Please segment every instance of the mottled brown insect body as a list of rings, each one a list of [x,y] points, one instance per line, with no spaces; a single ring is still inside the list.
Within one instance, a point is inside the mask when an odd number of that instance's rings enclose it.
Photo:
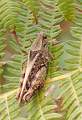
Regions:
[[[18,98],[19,102],[29,101],[32,96],[40,89],[43,87],[45,78],[46,76],[48,62],[50,57],[49,55],[48,48],[48,43],[47,45],[48,41],[47,39],[44,35],[43,32],[40,32],[37,37],[37,40],[33,42],[33,43],[29,52],[28,57],[27,64],[23,73],[22,78],[20,83],[20,87],[19,91],[17,95],[17,100]]]

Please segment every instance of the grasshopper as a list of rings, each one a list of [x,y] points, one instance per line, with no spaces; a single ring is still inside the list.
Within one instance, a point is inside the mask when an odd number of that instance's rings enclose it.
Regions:
[[[47,71],[48,65],[48,63],[50,59],[50,55],[48,49],[48,42],[47,37],[43,34],[45,33],[41,32],[39,34],[38,32],[37,38],[32,44],[32,45],[28,53],[28,58],[26,63],[26,67],[22,70],[24,71],[21,78],[20,82],[20,86],[17,96],[18,101],[19,99],[19,103],[29,101],[36,92],[44,86],[44,82],[46,78]]]

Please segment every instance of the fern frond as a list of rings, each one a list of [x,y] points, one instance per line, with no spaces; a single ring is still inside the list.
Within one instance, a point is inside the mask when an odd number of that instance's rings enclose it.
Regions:
[[[38,0],[22,0],[30,9],[31,10],[35,13],[37,14],[39,9],[39,4]]]
[[[0,18],[1,24],[4,29],[7,28],[11,30],[15,27],[18,27],[20,24],[18,17],[20,11],[19,7],[20,9],[20,5],[18,1],[6,0],[2,1],[4,0],[1,0],[0,3]]]
[[[82,28],[82,21],[81,23],[82,19],[82,11],[81,13],[82,9],[82,6],[80,4],[76,4],[77,13],[72,26],[71,29],[72,36],[77,39],[81,40]]]
[[[65,56],[64,58],[63,59],[64,64],[62,65],[64,65],[63,68],[63,69],[67,70],[71,70],[71,71],[79,68],[80,66],[81,68],[81,43],[78,39],[78,42],[76,39],[72,38],[70,40],[66,41],[64,48],[65,52],[64,52],[63,56]],[[66,57],[65,55],[66,55],[68,56]]]
[[[32,41],[35,35],[34,36],[34,32],[36,32],[36,29],[35,24],[33,27],[33,17],[31,11],[28,10],[27,7],[26,8],[22,2],[18,2],[17,6],[19,11],[19,12],[15,14],[18,14],[17,17],[13,16],[14,19],[17,19],[16,24],[15,26],[15,22],[12,23],[12,27],[10,31],[10,29],[7,29],[7,32],[4,34],[6,34],[5,36],[7,40],[7,44],[8,46],[11,50],[15,50],[12,52],[19,53],[21,54],[23,50],[24,51],[27,52],[28,47],[31,45],[31,41]],[[15,9],[14,7],[13,9]],[[18,24],[17,22],[18,20]]]
[[[63,16],[58,6],[58,5],[55,4],[55,0],[51,1],[52,0],[43,0],[45,1],[41,0],[40,3],[41,5],[39,15],[40,16],[39,20],[39,24],[41,28],[42,31],[46,32],[47,35],[52,39],[53,39],[61,33],[60,24],[62,20],[63,22]]]
[[[33,39],[34,41],[37,35],[35,35],[39,32],[38,25],[35,25],[35,23],[33,21],[34,18],[32,13],[31,10],[29,10],[27,6],[25,6],[21,1],[20,3],[20,9],[19,20],[21,24],[22,27],[20,29],[20,25],[18,28],[17,26],[15,30],[16,34],[16,38],[17,37],[19,41],[18,46],[17,45],[16,39],[14,37],[14,40],[12,35],[12,40],[10,40],[10,44],[12,48],[17,49],[15,50],[16,52],[18,48],[18,51],[20,49],[19,53],[20,52],[28,52],[28,49],[31,45],[33,41]]]
[[[38,95],[34,96],[33,100],[29,103],[27,107],[28,109],[28,120],[33,120],[31,119],[38,120],[54,120],[52,119],[56,120],[60,119],[59,120],[63,117],[63,115],[59,113],[55,113],[54,110],[54,104],[56,103],[52,102],[53,100],[48,97],[46,97],[43,95],[45,92],[46,91],[38,93],[36,94]]]
[[[19,39],[19,36],[15,35],[14,33],[9,31],[7,33],[5,33],[5,40],[8,50],[12,54],[12,53],[19,54],[21,53],[21,46],[20,46],[19,42],[21,42],[21,41],[19,41],[20,39]],[[17,41],[18,40],[18,41]]]
[[[8,47],[12,48],[15,52],[20,52],[20,46],[16,45],[18,44],[17,42],[17,40],[18,38],[20,43],[20,37],[16,35],[18,34],[14,32],[17,32],[20,28],[20,31],[23,31],[23,24],[20,19],[20,17],[19,17],[21,13],[20,14],[21,10],[21,2],[17,1],[7,0],[2,1],[4,0],[1,0],[0,3],[0,28],[4,29],[5,33],[4,31],[5,35],[5,40],[6,40],[8,44],[7,43]]]
[[[82,118],[82,105],[81,107],[82,99],[82,93],[81,95],[82,87],[82,79],[81,81],[82,75],[81,73],[82,71],[78,70],[74,73],[74,74],[61,81],[61,92],[62,90],[61,95],[62,95],[64,99],[63,104],[64,104],[64,108],[63,108],[66,112],[66,116],[65,120],[81,120]]]
[[[5,95],[0,95],[0,119],[3,120],[15,120],[13,119],[17,118],[18,115],[20,110],[19,107],[19,106],[16,100],[16,91],[18,90],[15,90],[9,93],[3,94]]]
[[[77,10],[77,14],[75,18],[74,22],[70,30],[72,35],[72,38],[70,34],[70,38],[64,43],[65,45],[64,49],[65,51],[65,56],[67,53],[67,57],[64,57],[64,64],[65,62],[64,67],[66,70],[72,70],[70,71],[80,68],[82,65],[82,41],[81,37],[82,33],[82,24],[81,23],[82,19],[81,12]]]
[[[0,86],[2,84],[3,78],[4,67],[4,63],[3,59],[5,55],[5,48],[6,46],[4,42],[4,30],[0,29]]]
[[[32,14],[34,19],[34,23],[36,23],[37,25],[38,21],[38,17],[36,16],[38,16],[39,8],[39,1],[37,0],[22,0],[25,4],[30,10],[31,12],[32,10]]]
[[[69,0],[38,0],[40,1],[34,0],[22,0],[22,2],[18,0],[19,1],[13,0],[1,0],[0,3],[0,58],[2,59],[4,55],[4,47],[5,49],[4,41],[4,37],[8,42],[8,46],[14,50],[13,53],[15,52],[16,56],[11,60],[9,60],[7,65],[6,65],[4,71],[0,65],[0,81],[2,80],[1,76],[4,72],[4,76],[5,80],[2,85],[1,82],[0,85],[0,119],[3,120],[7,120],[7,119],[11,120],[18,119],[18,114],[20,110],[18,103],[15,98],[16,93],[18,86],[19,80],[20,80],[22,64],[23,60],[28,56],[22,53],[24,52],[28,52],[29,47],[31,46],[31,42],[35,40],[37,35],[36,35],[39,31],[43,31],[46,35],[47,33],[48,40],[54,40],[54,43],[56,38],[61,41],[62,43],[55,45],[49,44],[49,52],[50,50],[53,56],[53,60],[50,61],[48,68],[48,73],[44,88],[35,95],[29,103],[25,104],[24,108],[28,110],[26,119],[29,120],[64,120],[81,120],[82,118],[82,93],[81,95],[82,87],[82,52],[82,21],[82,6],[77,3],[81,3],[82,2],[78,2]],[[53,96],[45,96],[46,90],[46,88],[50,87],[52,84],[56,86],[56,89],[58,86],[58,92],[57,94],[63,98],[63,102],[62,111],[65,111],[65,115],[60,112],[55,112],[54,109],[54,96],[55,92],[53,92]],[[72,26],[70,29],[71,33],[66,33],[69,35],[62,37],[60,24],[64,20],[73,21]],[[15,90],[15,91],[7,93],[5,92],[12,91],[10,90]],[[5,93],[5,95],[1,94]]]
[[[0,60],[4,57],[5,53],[4,50],[6,46],[4,43],[4,32],[1,28],[0,31]]]
[[[53,59],[49,62],[48,67],[48,73],[47,77],[49,78],[53,78],[63,73],[61,71],[60,69],[62,68],[58,68],[62,66],[59,66],[60,62],[60,60],[61,56],[62,57],[64,51],[63,50],[63,44],[62,43],[57,45],[51,45],[50,43],[49,48],[49,50],[51,53],[53,57]]]
[[[0,86],[0,88],[3,92],[7,91],[5,92],[12,90],[16,88],[18,88],[18,86],[20,78],[21,71],[22,65],[22,56],[18,55],[14,56],[14,58],[10,61],[9,61],[5,69],[4,73],[5,83],[4,84]]]
[[[29,47],[30,47],[32,43],[36,38],[38,31],[39,33],[38,25],[35,25],[33,22],[33,17],[31,11],[29,10],[25,7],[21,10],[22,15],[21,16],[21,20],[23,23],[23,29],[25,30],[22,31],[20,35],[21,41],[21,47],[22,45],[21,49],[26,51],[27,52]],[[18,33],[19,35],[19,32]]]
[[[63,13],[66,20],[72,21],[74,19],[75,15],[75,1],[74,0],[70,1],[72,0],[57,0],[58,6],[59,4],[60,9]]]

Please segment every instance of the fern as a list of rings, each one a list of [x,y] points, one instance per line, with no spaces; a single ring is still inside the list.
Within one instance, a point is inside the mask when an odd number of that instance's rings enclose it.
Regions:
[[[0,18],[1,24],[4,29],[7,28],[13,30],[11,29],[15,27],[13,26],[19,26],[16,24],[19,24],[18,17],[17,18],[19,11],[19,3],[15,1],[9,0],[3,0],[5,1],[1,0],[0,3],[0,15],[1,13]]]
[[[59,6],[61,10],[64,15],[65,19],[71,21],[74,19],[75,15],[75,1],[74,0],[70,1],[72,0],[57,0]]]
[[[29,10],[25,7],[21,10],[22,16],[21,14],[21,18],[23,25],[23,29],[25,30],[22,31],[20,35],[19,34],[19,32],[17,32],[19,36],[20,36],[21,41],[20,45],[21,43],[21,49],[27,52],[28,50],[28,49],[33,41],[33,39],[34,41],[36,37],[35,37],[37,34],[39,30],[38,27],[38,25],[35,26],[34,22],[33,24],[33,16],[30,10]]]
[[[5,69],[4,74],[5,82],[1,87],[1,88],[3,91],[4,93],[5,91],[5,89],[7,93],[9,91],[15,89],[18,87],[21,71],[22,66],[21,68],[22,64],[22,56],[18,55],[17,55],[15,56],[14,56],[12,61],[9,61]]]
[[[28,119],[32,120],[30,119],[39,120],[37,119],[42,120],[53,119],[56,120],[54,119],[59,119],[60,118],[61,119],[62,118],[62,114],[56,113],[54,111],[54,104],[52,100],[53,99],[48,98],[50,97],[45,97],[43,93],[42,92],[40,93],[35,96],[34,96],[33,100],[29,103],[27,107],[28,109],[29,118]],[[35,103],[35,106],[32,105]],[[34,115],[34,119],[33,117]]]
[[[72,119],[73,120],[81,120],[82,118],[82,106],[81,108],[82,98],[81,100],[82,96],[81,94],[82,84],[81,85],[82,80],[81,79],[82,75],[80,70],[76,70],[75,73],[70,76],[70,75],[66,78],[62,80],[61,84],[62,88],[61,86],[62,93],[61,91],[63,98],[64,96],[64,101],[63,105],[64,103],[64,108],[63,109],[67,111],[66,114],[66,118],[64,119],[68,120]]]
[[[3,97],[0,97],[0,119],[3,120],[8,120],[6,119],[11,120],[12,119],[13,120],[18,117],[16,116],[18,115],[20,110],[19,107],[18,102],[17,104],[15,97],[16,91],[17,90],[13,91],[10,93],[8,93],[1,96]]]
[[[38,15],[39,7],[39,1],[37,0],[23,0],[23,1],[28,8],[32,11],[33,18],[33,22],[37,24],[38,20],[38,16],[37,18]]]
[[[69,38],[69,40],[67,41],[65,46],[67,46],[65,49],[68,55],[66,59],[65,58],[66,68],[70,70],[74,70],[80,68],[82,64],[82,59],[81,61],[82,57],[82,53],[81,55],[82,48],[81,35],[82,34],[81,29],[81,20],[82,18],[80,17],[81,13],[78,9],[77,12],[77,14],[75,18],[74,23],[71,28],[71,33],[73,37]]]
[[[40,2],[41,6],[39,14],[40,18],[39,19],[39,23],[41,27],[41,30],[45,32],[46,32],[47,35],[52,39],[53,39],[61,33],[60,24],[63,20],[63,16],[59,9],[57,5],[56,5],[54,0],[53,1],[47,0],[42,1]]]
[[[82,18],[81,14],[82,14],[81,12],[82,8],[80,4],[76,4],[77,13],[75,19],[74,20],[74,24],[72,26],[71,32],[73,37],[75,37],[75,38],[80,40],[81,38],[81,33],[82,35],[81,31],[82,27],[81,29],[82,23],[81,22]]]
[[[82,12],[81,1],[59,0],[41,0],[37,1],[33,0],[24,0],[20,1],[12,0],[1,0],[0,3],[0,119],[3,120],[13,120],[22,119],[20,118],[27,120],[81,120],[82,118],[82,97],[81,93],[82,87],[82,66],[81,68],[82,62],[82,42],[81,38],[82,34],[82,15],[81,17]],[[51,52],[53,56],[53,60],[49,62],[48,69],[47,79],[46,79],[44,88],[35,95],[29,103],[27,103],[21,107],[19,106],[17,100],[16,102],[16,97],[17,89],[19,85],[19,81],[21,74],[22,63],[26,58],[27,60],[27,54],[32,42],[36,39],[37,34],[39,31],[43,31],[48,37],[49,43],[50,43],[48,47]],[[67,20],[71,23],[68,31],[63,31],[63,29],[61,29],[61,24]],[[59,106],[55,105],[55,100],[58,98],[63,98],[63,102],[61,107],[60,103]],[[59,40],[60,44],[54,45],[50,42],[55,40]],[[7,55],[6,54],[6,50],[11,56],[7,59],[9,60],[6,59]],[[48,93],[49,91],[48,90],[52,88],[53,87],[52,93]],[[55,111],[55,107],[59,107],[59,111]],[[26,112],[26,116],[21,114],[24,114],[21,112]],[[5,66],[3,65],[4,61],[7,62]],[[46,93],[47,91],[48,95],[46,97]]]
[[[4,52],[5,47],[6,47],[3,41],[4,40],[4,36],[2,28],[0,31],[0,59],[3,58],[5,53]]]

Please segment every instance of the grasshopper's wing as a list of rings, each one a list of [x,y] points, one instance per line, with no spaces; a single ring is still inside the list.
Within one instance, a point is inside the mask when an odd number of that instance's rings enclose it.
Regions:
[[[47,68],[46,67],[42,67],[37,73],[34,80],[32,82],[32,86],[31,86],[33,90],[34,88],[34,92],[36,89],[41,89],[39,88],[43,87],[44,83],[44,81],[46,78]]]
[[[43,67],[37,72],[35,80],[33,80],[31,86],[27,92],[23,97],[23,101],[29,101],[30,99],[34,94],[35,92],[36,94],[36,91],[40,89],[44,86],[44,82],[46,75],[46,67]]]
[[[40,51],[35,51],[29,50],[28,59],[27,63],[30,64],[28,63],[32,62],[35,57],[39,52]]]
[[[35,78],[38,80],[36,81],[41,80],[39,81],[44,80],[45,80],[46,76],[47,68],[46,67],[42,67],[37,73]]]

